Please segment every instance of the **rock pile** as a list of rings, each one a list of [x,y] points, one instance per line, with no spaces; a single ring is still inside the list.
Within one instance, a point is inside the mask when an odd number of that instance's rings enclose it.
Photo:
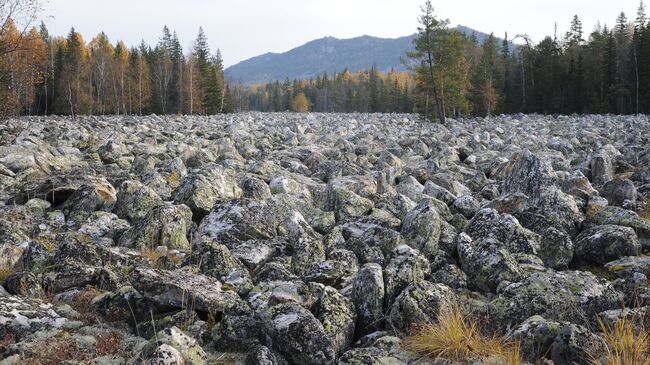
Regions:
[[[436,321],[440,312],[458,304],[469,315],[482,315],[494,330],[520,340],[525,357],[532,362],[542,355],[557,363],[584,362],[600,353],[597,319],[622,317],[621,304],[646,312],[650,297],[647,276],[650,272],[650,123],[647,117],[617,116],[554,117],[518,115],[486,119],[450,120],[446,125],[421,123],[414,115],[272,114],[251,113],[211,117],[61,117],[8,119],[0,124],[5,145],[0,146],[0,353],[1,365],[37,362],[44,357],[109,364],[208,364],[227,359],[247,364],[408,364],[423,360],[403,347],[402,341],[416,326]]]

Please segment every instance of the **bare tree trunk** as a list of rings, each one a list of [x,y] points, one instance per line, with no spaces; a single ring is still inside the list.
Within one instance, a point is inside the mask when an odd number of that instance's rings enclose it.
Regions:
[[[637,53],[637,49],[635,44],[633,49],[634,55],[635,70],[636,82],[636,114],[639,114],[639,91],[640,87],[639,76],[639,71]]]
[[[440,104],[440,100],[439,98],[437,89],[435,85],[435,76],[433,67],[434,67],[433,55],[431,51],[427,51],[428,61],[428,67],[431,79],[433,92],[434,94],[434,98],[436,102],[437,113],[441,123],[445,123],[446,121],[445,117],[444,112],[441,112]]]
[[[193,63],[194,63],[192,59],[190,57],[190,86],[189,90],[190,98],[190,115],[194,114],[193,113]]]
[[[71,85],[68,81],[68,100],[70,108],[70,110],[72,118],[74,118],[74,108],[72,100],[72,90]]]

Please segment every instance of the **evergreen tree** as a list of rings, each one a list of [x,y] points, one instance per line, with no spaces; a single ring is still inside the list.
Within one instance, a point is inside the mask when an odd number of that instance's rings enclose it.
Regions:
[[[463,52],[466,41],[466,37],[454,29],[448,29],[449,20],[439,20],[435,17],[433,7],[430,0],[427,0],[423,8],[419,20],[418,35],[414,41],[415,45],[415,51],[406,54],[415,61],[416,82],[420,95],[418,99],[418,104],[427,121],[432,115],[436,115],[443,124],[446,120],[446,116],[450,110],[456,113],[468,108],[465,96],[467,88],[467,64]],[[432,113],[433,109],[428,106],[434,104],[436,113]]]

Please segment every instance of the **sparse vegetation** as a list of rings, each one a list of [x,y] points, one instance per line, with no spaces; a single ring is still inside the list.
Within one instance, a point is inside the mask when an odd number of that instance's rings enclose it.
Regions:
[[[4,266],[0,266],[0,282],[2,282],[6,280],[14,271],[13,268],[6,266],[2,265]]]
[[[140,251],[140,255],[148,259],[153,267],[159,269],[164,269],[164,263],[163,258],[168,258],[175,265],[180,264],[181,258],[174,254],[161,250],[155,248],[147,247]]]
[[[96,356],[104,356],[118,353],[122,345],[122,337],[117,332],[113,332],[108,334],[99,336],[96,343]]]
[[[84,363],[90,360],[88,353],[81,348],[78,342],[68,337],[55,337],[40,341],[34,344],[33,351],[30,356],[24,356],[20,359],[26,363],[36,365],[57,365],[63,362],[72,360]]]
[[[645,219],[650,221],[650,198],[644,198],[642,204],[642,208],[637,212],[639,216]]]
[[[592,217],[594,216],[604,209],[605,207],[601,205],[590,205],[586,208],[586,212],[585,212],[588,217]]]
[[[592,359],[593,365],[650,365],[650,336],[646,324],[645,319],[635,315],[628,315],[621,318],[612,325],[607,325],[600,318],[599,320],[607,356],[603,359]]]
[[[422,325],[415,333],[406,340],[406,348],[421,355],[434,358],[439,358],[456,362],[464,362],[472,360],[481,360],[488,363],[501,364],[521,364],[520,343],[493,335],[486,335],[481,332],[476,323],[466,319],[459,306],[453,306],[442,311],[436,323]]]

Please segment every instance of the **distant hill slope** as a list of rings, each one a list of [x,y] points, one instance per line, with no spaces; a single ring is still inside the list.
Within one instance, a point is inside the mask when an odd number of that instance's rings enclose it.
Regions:
[[[226,69],[226,76],[228,80],[248,84],[253,84],[278,80],[291,79],[306,79],[314,77],[325,72],[332,74],[342,70],[347,67],[352,72],[369,69],[374,63],[380,71],[403,70],[404,66],[401,61],[407,51],[413,49],[413,43],[414,35],[393,39],[379,38],[366,35],[350,39],[339,39],[332,37],[327,37],[311,41],[301,46],[284,53],[267,53],[241,62]],[[463,26],[458,26],[458,29],[469,35],[475,33],[479,42],[482,43],[488,35]]]

